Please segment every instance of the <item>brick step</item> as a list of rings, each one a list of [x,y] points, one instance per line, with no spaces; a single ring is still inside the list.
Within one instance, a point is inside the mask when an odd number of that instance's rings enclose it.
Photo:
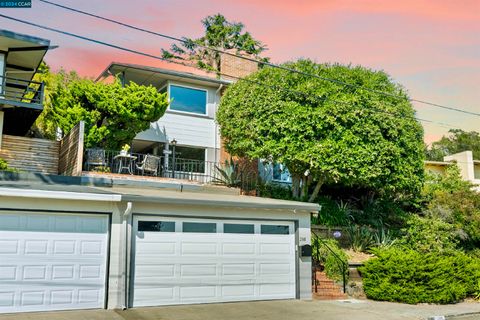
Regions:
[[[336,300],[345,299],[349,297],[343,293],[343,288],[332,280],[328,278],[324,272],[317,272],[315,276],[317,283],[317,292],[315,292],[315,285],[312,286],[312,295],[313,299],[322,300]]]

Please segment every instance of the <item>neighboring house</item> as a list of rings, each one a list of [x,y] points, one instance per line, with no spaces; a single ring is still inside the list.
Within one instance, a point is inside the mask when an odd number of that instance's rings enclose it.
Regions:
[[[29,128],[42,108],[42,91],[29,89],[33,74],[49,46],[49,41],[9,32],[0,31],[3,64],[9,72],[3,78],[0,105],[4,119],[0,156],[20,172],[0,172],[0,313],[99,308],[118,308],[203,303],[281,299],[311,299],[311,256],[301,247],[310,244],[310,214],[320,211],[317,204],[241,196],[238,189],[210,185],[176,177],[172,179],[100,172],[96,176],[82,170],[85,163],[83,148],[84,125],[82,121],[60,141],[26,138]],[[146,82],[158,79],[158,90],[167,90],[174,99],[164,118],[134,140],[134,150],[160,154],[173,139],[178,140],[179,155],[202,159],[201,154],[191,150],[202,149],[205,160],[217,161],[221,155],[213,111],[217,108],[219,87],[229,82],[160,70],[111,65],[113,71],[118,67],[125,68],[125,82],[131,77]],[[105,157],[96,164],[103,168]],[[14,70],[23,70],[16,79]]]
[[[33,76],[50,46],[51,41],[0,29],[0,148],[2,147],[2,135],[19,136],[25,136],[32,125],[43,109],[43,98],[44,88],[42,83],[32,81]]]
[[[429,172],[439,174],[443,174],[447,166],[454,163],[459,167],[461,176],[463,180],[469,181],[475,185],[477,185],[476,189],[480,191],[480,160],[474,160],[473,155],[471,151],[466,151],[443,157],[445,161],[425,161],[425,170]]]

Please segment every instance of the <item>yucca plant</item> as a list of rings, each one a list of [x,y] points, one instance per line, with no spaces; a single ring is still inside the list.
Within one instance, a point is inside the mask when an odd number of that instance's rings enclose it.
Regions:
[[[347,228],[347,232],[351,243],[351,249],[357,252],[366,252],[370,248],[371,248],[374,243],[374,237],[372,231],[368,227],[364,226],[360,226],[352,224]]]
[[[374,245],[377,247],[387,249],[391,247],[395,244],[397,240],[394,236],[391,231],[386,229],[382,226],[374,233]]]
[[[229,187],[239,187],[241,184],[241,174],[239,169],[239,165],[234,160],[230,158],[230,160],[225,160],[224,165],[221,167],[215,164],[215,169],[218,174],[213,177],[212,182],[217,185],[221,185]]]

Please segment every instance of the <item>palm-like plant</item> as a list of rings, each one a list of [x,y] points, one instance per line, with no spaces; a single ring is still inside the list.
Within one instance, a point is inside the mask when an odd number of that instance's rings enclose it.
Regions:
[[[239,165],[232,159],[228,160],[225,160],[224,165],[222,166],[215,165],[215,169],[218,174],[212,179],[212,183],[229,187],[239,187],[241,183],[241,174],[239,169]]]

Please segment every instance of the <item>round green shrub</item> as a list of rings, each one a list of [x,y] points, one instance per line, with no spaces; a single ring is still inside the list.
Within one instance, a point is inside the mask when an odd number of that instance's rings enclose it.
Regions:
[[[469,296],[476,296],[479,291],[480,267],[480,260],[460,252],[447,253],[443,252],[430,252],[426,253],[399,247],[395,247],[376,251],[377,257],[368,261],[360,270],[362,274],[364,290],[368,298],[383,301],[401,302],[410,304],[425,303],[435,303],[442,304],[455,303]]]

